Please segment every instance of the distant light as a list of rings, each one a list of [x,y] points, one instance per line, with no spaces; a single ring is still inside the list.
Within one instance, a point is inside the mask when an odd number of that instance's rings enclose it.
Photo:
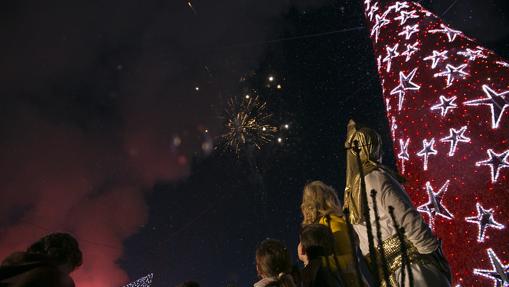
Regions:
[[[266,131],[267,130],[266,127],[262,127],[262,131]]]
[[[200,88],[197,86],[195,88],[196,91],[199,91]]]
[[[282,87],[279,83],[277,86],[277,89],[282,89]]]
[[[177,147],[181,145],[182,141],[180,137],[179,136],[175,136],[174,138],[173,136],[173,146]]]
[[[269,76],[268,79],[271,83],[272,82],[274,81],[274,76]]]
[[[285,124],[284,127],[285,129],[289,129],[289,124]]]
[[[278,140],[277,138],[278,143],[282,143],[283,141],[283,139],[279,137]]]
[[[202,143],[201,147],[203,152],[207,155],[211,153],[213,149],[213,143],[210,141],[206,141]]]
[[[249,93],[248,95],[247,93],[245,96],[246,99],[249,99],[250,97]]]
[[[206,128],[204,132],[207,133],[210,131],[207,129]]]

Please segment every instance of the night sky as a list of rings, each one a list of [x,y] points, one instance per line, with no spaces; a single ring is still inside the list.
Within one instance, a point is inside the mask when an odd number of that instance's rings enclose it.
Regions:
[[[353,118],[382,132],[386,163],[393,165],[392,146],[368,31],[364,27],[361,1],[250,1],[244,0],[188,1],[130,0],[78,1],[12,1],[3,3],[0,28],[0,93],[2,101],[0,105],[0,258],[24,247],[44,234],[53,231],[67,231],[77,235],[85,255],[85,266],[74,275],[79,287],[115,286],[154,272],[154,286],[173,286],[185,280],[196,280],[204,286],[248,286],[256,280],[254,253],[257,243],[268,237],[284,240],[292,251],[296,249],[300,218],[299,205],[303,184],[318,178],[342,191],[344,184],[344,152],[342,148],[348,119]],[[509,58],[509,4],[502,0],[433,0],[422,3],[455,28],[463,31],[503,57]],[[219,137],[224,131],[223,111],[229,98],[240,97],[254,89],[266,103],[276,125],[289,124],[289,129],[280,135],[283,143],[271,142],[259,150],[244,151],[236,155],[221,148]],[[218,148],[210,151],[203,146],[215,142]]]

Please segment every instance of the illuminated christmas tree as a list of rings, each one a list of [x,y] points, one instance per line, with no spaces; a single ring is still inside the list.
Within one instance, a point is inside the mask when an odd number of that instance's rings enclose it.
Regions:
[[[124,286],[125,287],[150,287],[152,283],[153,275],[153,273],[151,273],[146,276],[139,279]]]
[[[363,4],[381,81],[399,169],[407,179],[405,187],[418,209],[444,244],[444,250],[453,270],[454,283],[463,286],[509,286],[509,232],[503,229],[509,225],[509,217],[505,209],[509,207],[509,63],[461,32],[450,27],[419,4],[412,2],[376,1],[365,0]]]

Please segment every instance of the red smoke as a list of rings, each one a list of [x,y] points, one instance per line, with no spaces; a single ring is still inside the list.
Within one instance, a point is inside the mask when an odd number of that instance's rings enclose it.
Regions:
[[[92,133],[70,124],[45,121],[35,110],[23,109],[12,111],[11,121],[12,127],[4,128],[0,142],[1,197],[0,202],[0,259],[12,252],[25,249],[28,245],[49,232],[62,231],[70,232],[78,237],[84,256],[84,265],[73,274],[78,287],[119,286],[129,281],[127,275],[116,263],[123,253],[122,241],[138,231],[147,219],[148,209],[144,201],[144,191],[150,190],[156,179],[174,179],[186,173],[186,168],[177,164],[178,155],[171,152],[167,139],[170,135],[160,134],[149,128],[141,129],[118,128],[116,133],[106,132],[102,134],[96,131]]]

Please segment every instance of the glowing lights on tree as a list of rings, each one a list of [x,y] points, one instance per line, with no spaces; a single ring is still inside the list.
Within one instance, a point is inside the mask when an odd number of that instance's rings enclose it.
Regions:
[[[436,139],[432,138],[429,141],[426,139],[423,140],[423,148],[416,155],[423,158],[423,170],[428,170],[428,166],[429,156],[432,155],[437,155],[438,151],[434,148],[435,140]]]
[[[498,56],[461,32],[449,26],[418,3],[410,1],[385,1],[365,0],[367,29],[371,32],[374,56],[377,61],[387,117],[399,170],[407,180],[405,187],[415,205],[419,207],[424,216],[428,214],[434,230],[443,242],[454,276],[451,286],[457,286],[460,282],[462,287],[486,286],[486,278],[474,275],[475,262],[472,258],[485,257],[487,247],[509,255],[509,232],[496,229],[509,222],[509,213],[497,211],[509,205],[509,194],[507,190],[509,175],[509,61]],[[472,232],[471,237],[479,240],[461,240],[468,229]],[[481,203],[476,214],[472,201]],[[433,188],[439,189],[438,183],[442,185],[441,192],[434,193]],[[479,231],[474,233],[474,224],[479,225]],[[372,16],[367,14],[374,5]],[[424,193],[424,182],[427,188]]]
[[[416,73],[417,69],[418,68],[414,68],[408,75],[406,75],[402,72],[399,73],[399,85],[394,88],[391,92],[391,96],[393,94],[397,94],[398,96],[398,110],[401,111],[403,107],[403,103],[405,94],[407,90],[419,90],[420,86],[413,82],[412,81]]]
[[[153,277],[153,273],[151,273],[146,276],[139,279],[135,281],[124,286],[122,287],[150,287],[152,283]]]
[[[509,107],[509,90],[503,92],[497,93],[487,85],[483,85],[482,88],[484,92],[487,97],[479,99],[468,101],[462,104],[469,106],[474,106],[485,105],[490,107],[491,111],[492,124],[492,128],[494,129],[498,128],[499,125],[505,110],[505,109]]]
[[[429,56],[424,58],[423,60],[431,60],[432,62],[432,66],[430,67],[434,70],[440,60],[445,60],[447,59],[447,55],[446,57],[448,51],[445,50],[440,52],[433,50],[433,54]]]
[[[454,101],[458,98],[455,96],[451,96],[453,97],[448,98],[442,95],[439,97],[440,103],[435,105],[431,107],[431,110],[440,110],[440,113],[443,118],[447,115],[448,111],[452,109],[457,108],[457,106]]]
[[[505,228],[505,226],[495,221],[493,214],[494,214],[494,209],[484,209],[480,203],[476,203],[477,216],[474,216],[465,218],[466,221],[470,223],[474,223],[478,225],[478,231],[477,242],[484,242],[486,235],[486,229],[489,228],[495,228],[493,229],[501,230]]]
[[[445,206],[442,202],[444,196],[447,191],[450,181],[451,180],[447,180],[442,186],[439,191],[435,193],[432,187],[430,181],[426,182],[426,191],[428,195],[428,202],[418,207],[417,210],[421,212],[426,213],[429,217],[429,226],[433,229],[435,225],[435,217],[440,216],[446,219],[450,220],[454,217],[452,214]]]
[[[492,149],[488,149],[487,152],[489,158],[485,160],[477,162],[475,166],[486,166],[490,167],[491,178],[491,182],[493,183],[497,182],[500,174],[500,171],[504,168],[509,168],[509,150],[505,150],[504,152],[500,153],[495,153]]]
[[[485,269],[474,269],[474,274],[493,280],[493,287],[504,287],[509,286],[509,265],[504,265],[494,252],[492,248],[488,248],[487,252],[490,262],[492,268],[491,270]]]
[[[455,153],[457,148],[458,143],[462,142],[465,143],[469,143],[471,140],[463,134],[467,131],[467,126],[464,126],[457,130],[453,128],[450,128],[450,132],[449,136],[445,137],[440,140],[442,142],[448,142],[450,143],[450,147],[448,155],[453,157]]]
[[[455,66],[448,64],[446,66],[446,71],[441,72],[434,75],[434,77],[447,77],[447,86],[451,86],[454,80],[459,79],[463,79],[469,74],[463,70],[467,67],[467,64],[463,64],[458,66]]]

